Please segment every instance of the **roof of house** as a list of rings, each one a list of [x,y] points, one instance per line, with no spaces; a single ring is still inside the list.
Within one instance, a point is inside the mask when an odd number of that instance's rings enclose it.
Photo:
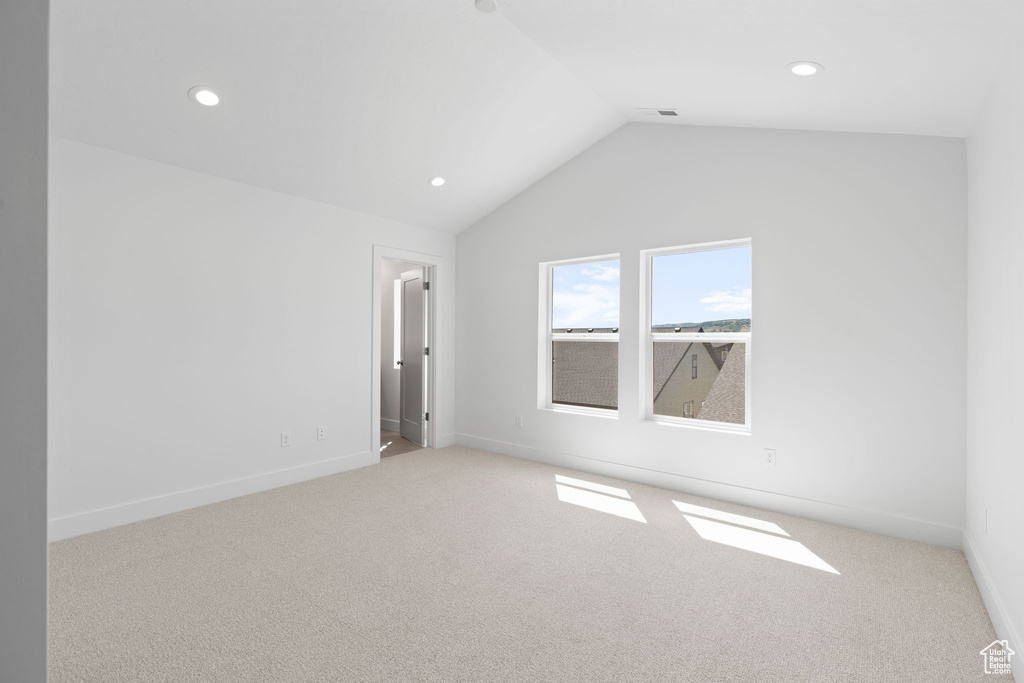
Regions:
[[[553,343],[552,388],[552,401],[558,403],[613,408],[617,406],[618,396],[618,344],[613,342],[557,340]]]
[[[704,331],[702,327],[698,325],[696,326],[679,326],[670,324],[668,325],[652,325],[652,332],[664,333],[667,332],[692,333],[699,333]]]
[[[734,345],[733,343],[719,342],[706,342],[704,345],[716,366],[720,372],[726,360],[722,355],[722,351],[731,352]]]
[[[746,365],[745,354],[746,344],[736,343],[731,348],[716,380],[708,394],[698,415],[699,419],[737,424],[745,424],[745,413]]]
[[[672,376],[691,347],[692,343],[663,343],[654,345],[653,362],[653,395],[656,400],[670,377]]]
[[[616,327],[608,327],[592,328],[582,327],[566,328],[553,328],[551,332],[555,334],[570,333],[592,333],[596,334],[617,333],[620,329]]]

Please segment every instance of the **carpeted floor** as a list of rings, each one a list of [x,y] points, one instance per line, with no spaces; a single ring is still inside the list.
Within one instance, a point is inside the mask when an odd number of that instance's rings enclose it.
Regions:
[[[404,438],[397,432],[382,429],[380,433],[381,445],[380,457],[382,458],[414,452],[422,449],[423,447]]]
[[[421,681],[757,681],[986,681],[979,651],[996,637],[962,553],[458,447],[399,455],[374,466],[51,544],[50,680],[54,683]]]

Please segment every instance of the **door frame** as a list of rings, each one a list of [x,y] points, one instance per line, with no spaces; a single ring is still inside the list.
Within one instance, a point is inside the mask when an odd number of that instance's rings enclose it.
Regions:
[[[443,260],[440,256],[374,244],[372,255],[371,391],[370,464],[380,463],[380,454],[381,346],[382,339],[381,328],[381,260],[386,259],[424,267],[425,281],[430,283],[426,298],[428,315],[426,343],[431,352],[426,356],[427,378],[426,396],[428,401],[425,410],[431,415],[426,423],[425,444],[428,449],[436,447],[437,423],[440,412],[437,399],[437,335],[440,298],[437,293],[442,288]]]

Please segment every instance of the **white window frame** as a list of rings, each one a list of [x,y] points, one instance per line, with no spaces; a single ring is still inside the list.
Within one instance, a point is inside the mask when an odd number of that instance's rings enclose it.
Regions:
[[[652,265],[653,257],[748,246],[752,247],[752,240],[747,238],[644,250],[640,251],[640,309],[643,322],[639,336],[640,352],[640,413],[645,420],[670,425],[750,435],[752,423],[751,383],[752,367],[752,333],[652,333]],[[745,423],[741,425],[700,419],[658,415],[654,414],[653,377],[653,361],[654,343],[686,343],[694,342],[708,342],[745,343]]]
[[[552,401],[553,385],[553,376],[552,345],[556,338],[552,330],[553,300],[553,271],[555,267],[571,265],[577,265],[615,260],[621,263],[621,255],[616,253],[598,256],[543,262],[539,264],[539,297],[538,306],[539,314],[538,337],[538,409],[618,419],[619,408],[602,408],[559,404]],[[613,342],[620,343],[620,333],[590,333],[584,332],[562,333],[557,336],[557,341]],[[620,283],[620,311],[621,309],[621,281]],[[622,403],[619,396],[615,403]],[[618,326],[621,332],[621,318]]]

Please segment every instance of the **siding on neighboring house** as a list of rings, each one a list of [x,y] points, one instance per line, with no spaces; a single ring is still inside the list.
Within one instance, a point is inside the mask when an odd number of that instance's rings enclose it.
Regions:
[[[667,381],[679,364],[683,354],[689,346],[683,343],[657,344],[653,360],[653,396],[658,396]],[[672,326],[652,326],[652,332],[659,333],[673,332],[676,328]],[[679,332],[692,333],[703,332],[703,327],[681,327]]]
[[[679,358],[676,366],[654,398],[654,414],[680,417],[684,417],[684,406],[693,400],[693,414],[688,417],[701,417],[701,404],[706,398],[718,375],[721,361],[721,350],[708,343],[662,343],[654,344],[654,356],[656,369],[664,363],[660,356],[667,355],[671,358]],[[697,355],[697,378],[692,377],[692,355]],[[679,351],[673,347],[681,347],[685,349],[680,357]]]

